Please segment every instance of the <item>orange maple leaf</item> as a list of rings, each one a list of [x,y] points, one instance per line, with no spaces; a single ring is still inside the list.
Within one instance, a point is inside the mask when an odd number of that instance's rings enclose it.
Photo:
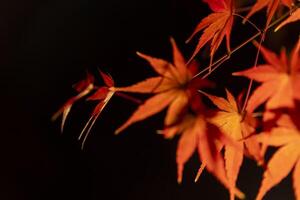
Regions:
[[[191,60],[196,56],[203,46],[211,40],[211,47],[210,51],[211,61],[212,62],[214,54],[222,42],[224,37],[226,36],[226,46],[229,53],[230,51],[230,37],[233,23],[234,15],[233,17],[234,9],[233,0],[217,0],[219,1],[204,0],[209,4],[210,8],[215,12],[206,17],[199,23],[190,37],[187,41],[188,42],[199,32],[204,29],[203,33],[200,38],[195,50],[190,59]]]
[[[292,120],[289,115],[283,115],[278,121],[277,126],[270,131],[272,132],[263,133],[256,136],[257,140],[264,144],[272,146],[279,147],[268,163],[266,171],[264,173],[262,182],[256,200],[261,200],[268,191],[277,184],[290,173],[294,167],[293,178],[293,182],[296,199],[300,200],[300,136],[300,131],[297,127]]]
[[[292,52],[290,62],[287,58],[286,54],[283,49],[280,56],[279,56],[267,49],[261,46],[261,51],[267,64],[257,66],[247,70],[233,73],[233,75],[242,76],[252,79],[258,82],[262,83],[253,93],[249,99],[247,106],[247,110],[252,113],[258,106],[267,101],[266,105],[267,109],[274,109],[282,107],[294,107],[294,99],[300,99],[300,57],[299,53],[300,45],[300,40],[299,40]]]
[[[62,115],[61,130],[62,133],[63,131],[65,122],[69,113],[70,113],[72,107],[74,103],[87,95],[94,89],[94,77],[89,73],[87,73],[87,75],[86,79],[83,80],[74,85],[75,90],[79,93],[75,96],[74,96],[67,100],[65,104],[52,116],[52,120],[56,120],[60,115]]]
[[[276,27],[275,31],[279,30],[281,28],[287,24],[300,20],[300,8],[296,9],[291,15],[292,16],[290,16],[279,25]]]
[[[203,87],[211,85],[208,81],[197,78],[193,79],[193,75],[196,74],[195,65],[191,65],[188,69],[185,64],[185,60],[179,51],[173,39],[171,39],[173,50],[173,64],[161,59],[155,58],[139,53],[138,55],[148,61],[152,67],[160,76],[149,78],[144,81],[138,83],[131,86],[114,88],[114,91],[121,92],[148,93],[156,94],[144,102],[144,104],[140,105],[132,115],[121,127],[116,130],[117,134],[132,124],[145,119],[159,112],[168,106],[167,114],[165,118],[165,126],[169,126],[177,122],[181,117],[188,105],[191,97],[197,95],[197,89]]]
[[[185,164],[193,154],[196,149],[203,166],[206,166],[207,170],[213,174],[226,188],[231,188],[230,184],[227,179],[224,167],[224,161],[220,151],[224,143],[232,144],[230,140],[224,135],[220,131],[217,127],[207,121],[208,117],[203,112],[196,114],[187,114],[181,122],[173,126],[167,128],[163,130],[163,134],[168,138],[173,137],[176,133],[181,135],[178,144],[176,156],[177,168],[177,175],[179,184],[182,180],[182,176],[183,170]],[[239,198],[243,198],[244,194],[234,187],[232,188],[233,194],[237,195]]]
[[[267,16],[266,27],[269,25],[274,15],[280,4],[281,4],[290,8],[293,4],[293,0],[257,0],[257,1],[252,8],[248,14],[243,22],[246,22],[247,18],[248,19],[254,14],[265,7],[267,7]]]
[[[244,151],[248,154],[254,157],[257,161],[261,162],[260,150],[259,145],[255,139],[255,138],[244,139],[247,138],[255,132],[256,120],[249,114],[245,112],[241,113],[238,105],[233,95],[227,90],[226,91],[227,99],[220,97],[215,96],[204,93],[213,103],[216,106],[221,110],[217,112],[208,120],[213,124],[220,128],[221,131],[237,142],[237,148],[231,145],[225,145],[225,156],[224,154],[225,162],[226,174],[229,181],[230,187],[230,199],[234,200],[234,189],[235,189],[239,171],[242,164]]]

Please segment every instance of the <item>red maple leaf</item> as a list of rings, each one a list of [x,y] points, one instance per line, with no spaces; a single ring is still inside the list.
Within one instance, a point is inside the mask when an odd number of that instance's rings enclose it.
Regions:
[[[155,94],[155,95],[147,100],[141,105],[137,109],[132,115],[121,127],[116,130],[117,134],[132,124],[145,119],[161,111],[168,106],[167,114],[165,118],[165,126],[169,126],[177,122],[185,111],[190,102],[191,97],[199,95],[196,89],[203,87],[212,85],[208,81],[197,78],[193,78],[193,76],[197,71],[195,65],[192,65],[188,68],[185,63],[185,60],[179,51],[173,39],[171,41],[173,49],[173,63],[170,63],[164,60],[152,57],[139,53],[138,55],[148,61],[152,67],[159,75],[145,80],[131,86],[114,88],[115,91],[120,92],[146,93]]]
[[[179,184],[182,180],[182,176],[183,170],[185,164],[193,154],[196,151],[198,154],[203,166],[219,180],[223,185],[229,189],[236,195],[240,198],[244,198],[244,194],[238,190],[235,186],[232,188],[226,176],[224,165],[224,161],[220,151],[224,144],[235,146],[230,139],[221,133],[219,129],[207,120],[209,118],[206,115],[204,110],[203,110],[197,114],[187,114],[180,123],[165,129],[162,132],[166,138],[170,138],[177,134],[181,134],[178,144],[177,149],[176,161],[177,163],[177,175]]]
[[[257,1],[252,8],[246,17],[246,18],[244,21],[244,22],[254,14],[265,7],[267,7],[267,18],[266,27],[269,25],[274,15],[280,4],[281,4],[290,8],[293,4],[293,0],[257,0]]]
[[[300,99],[300,57],[299,53],[300,45],[300,40],[299,40],[292,52],[290,60],[289,61],[284,50],[282,50],[280,56],[263,47],[261,47],[261,51],[267,63],[244,71],[233,73],[233,75],[242,76],[252,79],[258,82],[262,83],[252,94],[248,102],[247,109],[250,112],[254,111],[258,106],[267,101],[266,105],[267,109],[274,109],[282,107],[294,107],[294,99]]]
[[[293,176],[293,182],[295,195],[297,200],[300,200],[300,158],[300,131],[294,123],[290,116],[285,114],[281,116],[277,122],[277,127],[275,127],[269,132],[265,132],[256,136],[257,140],[258,140],[265,145],[271,145],[269,146],[280,147],[274,154],[268,163],[265,171],[263,176],[263,180],[257,196],[255,200],[261,200],[264,196],[270,189],[276,185],[289,174],[294,167]],[[299,123],[299,112],[298,114],[297,120]]]
[[[89,73],[87,73],[87,75],[86,79],[83,80],[74,85],[75,90],[79,93],[67,100],[65,104],[53,115],[52,120],[56,120],[60,115],[62,115],[61,130],[62,133],[63,131],[65,122],[70,111],[74,103],[87,95],[94,89],[94,77]]]
[[[221,132],[227,135],[235,141],[237,141],[237,148],[231,145],[225,145],[225,156],[224,154],[225,162],[226,174],[229,181],[230,187],[230,199],[234,200],[234,191],[240,168],[241,167],[244,155],[245,154],[253,156],[256,160],[260,162],[262,160],[260,154],[260,148],[258,144],[254,138],[252,138],[245,140],[247,138],[255,132],[256,121],[251,115],[244,112],[240,112],[239,107],[233,95],[227,90],[226,92],[227,99],[220,97],[215,96],[204,93],[213,103],[216,106],[221,110],[216,112],[215,112],[213,116],[208,120],[213,124],[220,128]]]
[[[228,52],[230,52],[230,37],[233,23],[234,15],[233,17],[234,9],[234,4],[232,0],[205,0],[204,2],[208,3],[210,7],[214,12],[205,18],[199,23],[190,37],[187,41],[188,42],[199,32],[204,29],[203,34],[200,36],[199,41],[193,54],[190,60],[192,60],[198,53],[204,45],[211,41],[211,47],[210,51],[211,61],[212,62],[214,54],[222,42],[224,37],[226,36],[226,44]]]
[[[111,76],[108,75],[99,70],[100,75],[102,78],[105,84],[105,86],[98,87],[94,94],[90,96],[87,100],[98,101],[98,103],[95,107],[88,121],[82,131],[78,139],[79,141],[84,136],[82,143],[82,148],[83,148],[87,138],[88,137],[93,126],[95,122],[107,104],[113,96],[115,92],[114,91],[113,89],[114,85],[114,81]]]

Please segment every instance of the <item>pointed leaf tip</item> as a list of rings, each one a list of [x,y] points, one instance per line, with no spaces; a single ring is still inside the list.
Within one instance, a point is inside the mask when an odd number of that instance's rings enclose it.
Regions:
[[[235,76],[240,76],[242,74],[239,72],[233,72],[232,75]]]
[[[300,8],[297,9],[297,10],[293,12],[290,16],[279,25],[275,28],[274,32],[276,32],[280,29],[287,24],[300,20]]]
[[[143,57],[144,55],[144,54],[138,51],[136,51],[136,53],[139,57]]]
[[[117,129],[114,133],[114,135],[119,135],[120,131]]]
[[[170,35],[170,39],[169,39],[171,43],[175,43],[175,39],[171,36]]]
[[[180,186],[182,183],[182,177],[178,177],[177,180],[177,182]]]
[[[107,87],[113,87],[115,83],[114,82],[113,78],[108,74],[103,72],[99,69],[97,70],[99,71],[101,78],[102,78],[104,82]]]
[[[202,174],[206,166],[203,162],[198,170],[197,174],[194,180],[195,183],[199,181],[198,180],[200,179],[200,177]]]

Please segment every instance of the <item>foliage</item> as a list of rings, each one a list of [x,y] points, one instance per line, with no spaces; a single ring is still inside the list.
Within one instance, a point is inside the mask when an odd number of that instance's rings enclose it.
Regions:
[[[159,132],[166,138],[180,137],[178,144],[176,160],[177,164],[178,182],[182,181],[184,165],[196,150],[202,163],[197,176],[197,180],[205,168],[217,178],[229,191],[231,200],[237,198],[244,198],[244,194],[235,186],[244,157],[251,158],[266,170],[256,200],[262,199],[269,190],[276,185],[292,171],[295,195],[296,199],[300,200],[300,126],[299,121],[300,109],[299,105],[300,97],[300,39],[296,40],[293,50],[289,53],[283,48],[279,55],[272,50],[265,48],[263,44],[267,31],[276,26],[275,32],[291,23],[299,23],[300,17],[299,1],[287,0],[259,0],[248,8],[249,12],[244,17],[238,13],[243,8],[236,8],[235,0],[203,0],[213,12],[200,21],[188,41],[200,34],[199,40],[193,54],[186,60],[176,45],[175,40],[171,38],[173,61],[171,62],[159,58],[155,58],[138,52],[137,55],[148,62],[157,75],[130,86],[116,87],[112,78],[99,70],[99,74],[103,78],[104,86],[97,86],[94,76],[88,73],[87,78],[74,86],[78,94],[68,100],[52,118],[55,119],[62,114],[61,131],[73,104],[85,97],[89,100],[98,102],[88,121],[80,134],[79,139],[83,137],[82,148],[95,122],[111,98],[117,95],[136,102],[140,105],[126,122],[116,130],[116,134],[124,131],[127,127],[167,109],[163,130]],[[257,49],[257,53],[254,65],[243,71],[235,72],[232,76],[241,76],[250,79],[250,83],[246,92],[236,97],[225,88],[226,98],[215,96],[204,91],[208,88],[214,88],[215,84],[207,79],[218,68],[234,53],[258,37],[260,37],[259,42],[253,42]],[[236,17],[242,18],[244,23],[248,23],[259,31],[236,48],[231,48],[231,33],[233,29],[239,27],[234,22]],[[210,43],[210,65],[199,72],[197,62],[193,59]],[[261,30],[251,21],[251,17],[262,10],[267,7],[267,13],[265,27]],[[214,56],[224,40],[226,41],[227,54],[215,61]],[[125,93],[139,93],[153,95],[143,103]],[[270,159],[266,161],[265,152],[270,145],[278,148]],[[259,53],[264,57],[264,63],[258,64]],[[279,9],[284,9],[287,13],[275,15]],[[258,82],[254,89],[253,82]],[[211,101],[212,105],[209,104],[207,100]]]

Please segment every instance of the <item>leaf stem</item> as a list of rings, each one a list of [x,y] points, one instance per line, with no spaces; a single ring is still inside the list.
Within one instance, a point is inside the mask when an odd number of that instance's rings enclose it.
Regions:
[[[116,92],[115,95],[131,101],[132,102],[138,104],[142,104],[142,100],[136,98],[124,93],[120,92]]]
[[[248,86],[246,95],[245,99],[242,109],[242,112],[241,110],[242,114],[245,110],[250,96],[250,94],[253,84],[253,79],[251,79]],[[254,68],[258,67],[257,66],[259,56],[262,43],[264,39],[264,35],[265,34],[261,35],[261,37],[258,48],[256,55],[254,64]]]
[[[243,16],[236,13],[233,13],[233,15],[239,17],[247,22],[251,25],[259,32],[261,31],[252,21],[244,17]]]

